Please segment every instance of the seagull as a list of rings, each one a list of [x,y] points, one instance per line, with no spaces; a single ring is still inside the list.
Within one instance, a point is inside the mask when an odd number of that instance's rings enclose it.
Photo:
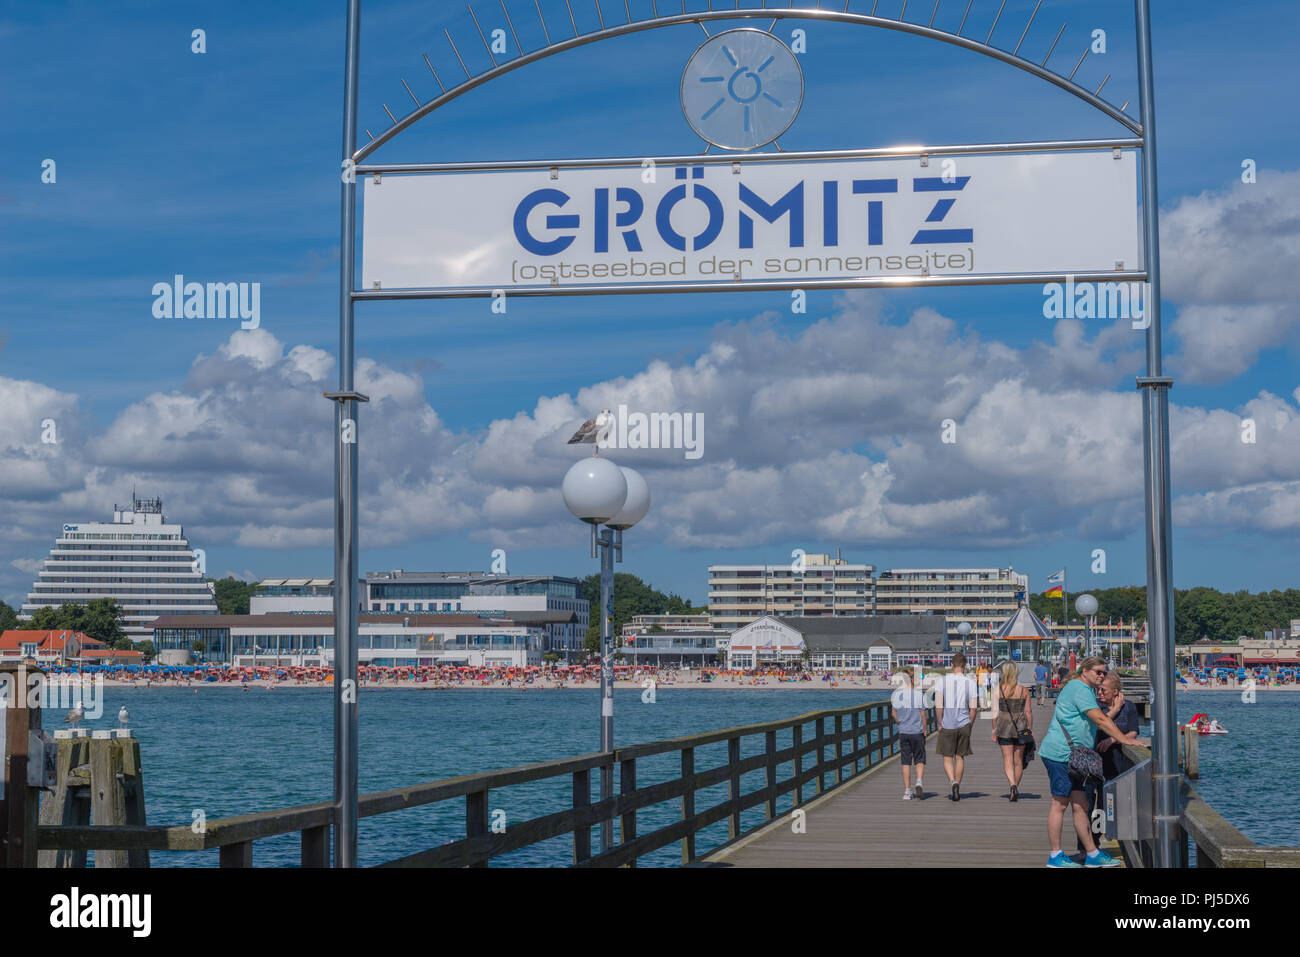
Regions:
[[[65,724],[72,724],[74,728],[78,727],[80,722],[84,717],[84,708],[82,704],[78,703],[69,711],[64,720]]]
[[[614,424],[614,418],[609,409],[604,409],[595,417],[586,421],[569,440],[567,444],[595,444],[597,448],[593,450],[593,454],[598,456],[598,445],[607,439]]]
[[[128,727],[129,718],[129,714],[125,706],[122,706],[117,715],[119,727],[124,728]]]

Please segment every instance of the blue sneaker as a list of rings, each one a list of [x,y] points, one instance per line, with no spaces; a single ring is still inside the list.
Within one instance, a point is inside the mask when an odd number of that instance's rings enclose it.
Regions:
[[[1104,852],[1099,850],[1095,855],[1090,855],[1085,858],[1084,867],[1091,868],[1100,868],[1121,866],[1122,862],[1109,856]]]
[[[1059,851],[1050,856],[1046,866],[1052,868],[1079,868],[1082,866],[1071,859],[1062,852]]]

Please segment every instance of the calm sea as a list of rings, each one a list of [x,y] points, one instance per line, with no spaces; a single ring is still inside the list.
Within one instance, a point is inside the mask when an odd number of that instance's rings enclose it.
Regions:
[[[113,727],[118,709],[125,704],[142,750],[148,824],[189,824],[198,810],[208,819],[328,800],[332,791],[332,696],[323,689],[238,690],[203,688],[105,690],[104,716],[86,726]],[[363,691],[360,702],[360,788],[365,793],[598,750],[598,692],[592,688],[524,692],[479,690]],[[1225,693],[1189,692],[1178,695],[1180,720],[1202,710],[1215,716],[1233,733],[1201,740],[1199,792],[1242,831],[1261,844],[1300,844],[1300,808],[1289,794],[1300,775],[1300,752],[1292,743],[1300,732],[1300,695],[1259,693],[1255,705]],[[616,692],[616,741],[621,744],[645,742],[864,703],[883,692],[800,690],[778,691],[659,688],[655,703],[643,703],[638,690]],[[369,866],[464,836],[464,801],[457,800],[361,820],[359,827],[359,863]],[[490,809],[504,812],[506,825],[570,807],[568,778],[491,792]],[[561,866],[571,861],[572,839],[565,836],[495,859],[494,866]],[[297,834],[255,842],[256,866],[298,866],[299,846]],[[676,752],[638,763],[638,785],[670,779],[680,773]],[[217,851],[193,853],[153,852],[153,866],[217,866]],[[676,801],[638,813],[639,833],[678,820]],[[725,743],[696,751],[697,770],[725,763]],[[679,844],[642,859],[647,866],[680,863]],[[725,823],[700,835],[700,853],[726,840]],[[697,809],[725,800],[725,784],[697,794]],[[744,826],[762,823],[762,810],[746,812]],[[742,754],[758,753],[763,742],[755,737]],[[761,786],[761,771],[746,786]],[[51,727],[62,717],[49,711]]]

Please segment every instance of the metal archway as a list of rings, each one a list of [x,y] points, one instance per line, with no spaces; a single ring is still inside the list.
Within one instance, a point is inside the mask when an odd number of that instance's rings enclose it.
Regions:
[[[402,81],[416,108],[399,119],[384,105],[392,125],[359,148],[356,142],[361,0],[348,0],[341,202],[339,390],[325,395],[336,403],[334,580],[335,652],[334,737],[334,866],[355,867],[357,838],[357,665],[358,601],[355,592],[359,567],[357,538],[358,404],[368,398],[355,391],[354,308],[356,300],[484,295],[482,289],[385,291],[355,289],[355,174],[534,168],[558,165],[555,161],[437,164],[365,164],[369,155],[445,104],[497,77],[544,58],[603,40],[659,28],[695,23],[708,35],[707,23],[732,20],[798,20],[832,22],[888,29],[953,45],[1000,61],[1062,89],[1125,127],[1134,137],[1106,140],[840,151],[834,154],[744,153],[746,163],[803,157],[918,155],[1057,148],[1141,148],[1143,268],[1132,272],[1074,276],[1084,281],[1124,278],[1147,282],[1146,374],[1136,381],[1143,394],[1145,498],[1150,667],[1156,707],[1156,731],[1153,751],[1155,864],[1177,867],[1178,781],[1173,696],[1173,609],[1168,420],[1168,392],[1173,380],[1163,374],[1162,363],[1154,106],[1149,0],[1134,0],[1137,39],[1139,119],[1100,97],[1110,74],[1091,92],[1073,80],[1089,53],[1087,46],[1067,76],[1046,68],[1066,28],[1062,24],[1042,61],[1036,63],[1018,55],[1043,2],[1038,0],[1012,52],[991,45],[1007,1],[1002,0],[984,42],[962,35],[975,0],[967,0],[957,33],[933,28],[942,0],[935,1],[926,25],[905,20],[907,0],[896,19],[876,15],[880,0],[873,0],[870,13],[850,13],[848,0],[840,10],[805,8],[726,8],[688,12],[684,0],[679,13],[659,14],[657,0],[652,0],[653,16],[634,20],[627,0],[622,5],[625,22],[607,26],[604,13],[614,0],[591,0],[600,25],[597,30],[581,33],[570,0],[565,0],[572,37],[553,41],[538,0],[533,2],[546,42],[540,49],[524,51],[504,0],[498,1],[519,54],[499,63],[471,5],[468,10],[493,66],[472,74],[448,30],[443,32],[466,78],[448,88],[426,55],[425,62],[441,92],[425,103]],[[898,279],[764,282],[760,288],[842,288],[898,285]],[[518,290],[512,294],[541,295],[628,292],[697,291],[695,286],[584,288]],[[1027,275],[983,277],[982,283],[1044,282],[1057,276]],[[732,153],[664,159],[695,163],[733,162]],[[759,288],[753,281],[708,284],[710,291],[736,291]],[[918,285],[961,285],[949,277],[935,276]],[[616,160],[565,160],[562,165],[608,165]]]

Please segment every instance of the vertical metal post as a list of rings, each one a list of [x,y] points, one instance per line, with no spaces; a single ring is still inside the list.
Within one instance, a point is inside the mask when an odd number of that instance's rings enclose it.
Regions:
[[[1146,304],[1146,375],[1136,382],[1143,395],[1143,410],[1148,625],[1148,667],[1152,689],[1154,726],[1153,743],[1153,828],[1154,864],[1158,867],[1178,867],[1178,776],[1173,666],[1173,619],[1168,392],[1173,380],[1162,373],[1158,207],[1155,119],[1149,0],[1135,0],[1140,112],[1142,125],[1143,227],[1144,264],[1148,277]]]
[[[604,753],[612,753],[614,746],[614,712],[613,689],[614,684],[612,634],[613,594],[614,532],[607,528],[601,528],[599,536],[600,553],[601,619],[601,703],[600,750]],[[611,763],[601,768],[601,801],[607,800],[613,797],[613,768]],[[603,818],[601,825],[601,853],[609,851],[612,846],[612,818]]]
[[[348,0],[341,200],[339,368],[339,393],[326,395],[336,402],[334,578],[333,606],[335,643],[334,666],[334,866],[348,868],[356,865],[357,839],[358,752],[357,733],[357,601],[355,593],[358,566],[357,527],[357,407],[366,398],[354,392],[354,352],[355,178],[350,166],[356,147],[356,121],[359,61],[360,0]]]

